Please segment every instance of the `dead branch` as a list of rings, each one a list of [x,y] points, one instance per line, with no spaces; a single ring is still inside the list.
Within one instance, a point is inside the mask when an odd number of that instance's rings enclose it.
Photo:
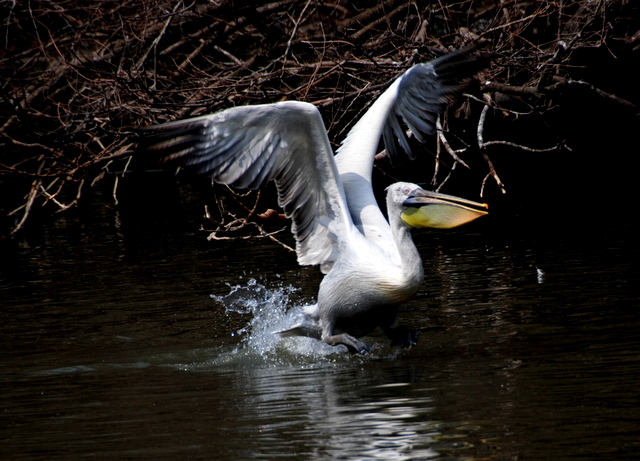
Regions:
[[[438,140],[442,145],[450,156],[454,159],[454,164],[458,163],[462,165],[467,168],[470,167],[457,155],[466,151],[466,148],[456,150],[452,149],[446,137],[445,132],[443,128],[439,117],[436,123],[436,127],[438,135]]]
[[[498,146],[532,154],[567,146],[549,132],[551,148],[537,149],[517,140],[484,140],[484,126],[516,120],[525,125],[530,117],[540,117],[577,95],[610,102],[635,117],[639,112],[633,82],[626,87],[589,78],[592,70],[576,59],[577,54],[604,51],[617,59],[630,55],[637,45],[640,13],[638,3],[613,0],[598,2],[506,2],[487,4],[472,2],[421,4],[407,0],[385,0],[373,6],[352,2],[313,2],[306,0],[259,1],[248,6],[228,1],[115,0],[110,2],[34,1],[0,3],[4,19],[0,27],[0,120],[0,180],[20,182],[21,203],[0,204],[5,216],[17,217],[0,235],[11,235],[24,227],[34,210],[63,210],[79,202],[85,190],[101,180],[112,180],[114,192],[128,157],[136,147],[128,134],[140,126],[207,113],[234,105],[273,102],[286,98],[308,101],[320,107],[335,147],[379,93],[413,63],[423,62],[475,39],[487,40],[495,63],[481,78],[487,83],[469,93],[471,111],[458,121],[451,117],[450,132],[462,133],[464,149],[452,148],[453,137],[439,128],[435,139],[437,153],[431,177],[445,176],[440,188],[458,173],[457,165],[475,165],[474,156],[483,159],[488,171],[477,171],[482,193],[490,180],[505,192],[488,151]],[[255,196],[237,205],[237,219],[228,214],[220,223],[252,222],[263,212]],[[440,156],[446,152],[454,161],[445,173]],[[497,115],[486,120],[490,104]],[[493,92],[491,101],[481,94]]]
[[[483,156],[487,164],[489,171],[483,180],[481,190],[480,196],[483,196],[486,183],[489,178],[493,178],[495,182],[503,194],[507,192],[504,185],[497,174],[496,170],[485,149],[485,143],[483,137],[484,127],[488,111],[490,107],[488,104],[483,107],[478,123],[477,130],[477,140],[479,149]]]

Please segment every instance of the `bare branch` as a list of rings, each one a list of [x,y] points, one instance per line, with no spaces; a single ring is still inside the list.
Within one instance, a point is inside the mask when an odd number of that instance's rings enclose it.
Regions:
[[[474,168],[475,149],[456,149],[452,133],[459,133],[463,147],[477,143],[489,171],[479,189],[492,181],[505,191],[487,150],[502,145],[533,153],[568,147],[554,135],[562,131],[552,126],[545,134],[555,146],[539,150],[519,140],[484,140],[484,128],[490,124],[493,132],[499,132],[505,122],[522,126],[579,97],[589,103],[609,102],[616,105],[615,117],[635,117],[640,113],[634,83],[618,68],[609,81],[575,58],[578,49],[601,70],[605,54],[615,57],[616,67],[635,55],[640,24],[634,2],[581,2],[577,1],[530,3],[442,2],[428,6],[406,0],[386,0],[358,9],[349,2],[322,2],[283,0],[246,5],[223,1],[195,2],[160,0],[137,3],[126,0],[91,2],[58,1],[5,2],[0,57],[0,176],[28,181],[30,193],[13,194],[21,198],[1,234],[8,235],[22,228],[34,211],[57,211],[76,204],[90,187],[114,171],[113,201],[127,157],[135,150],[134,140],[127,138],[140,126],[209,113],[234,105],[267,103],[285,99],[306,100],[321,108],[332,142],[336,147],[360,116],[395,77],[415,63],[422,62],[474,40],[488,41],[493,65],[480,76],[481,87],[470,85],[464,111],[450,108],[448,132],[439,127],[435,138],[437,155],[427,175],[440,188],[459,173],[458,164]],[[234,196],[226,205],[218,204],[222,229],[260,220],[263,211],[256,196]],[[384,161],[375,167],[389,179],[402,178],[406,171],[390,173]],[[237,232],[262,233],[252,223]],[[452,166],[444,173],[444,152],[453,159]],[[495,110],[495,117],[487,117],[489,104]],[[553,27],[553,34],[543,33],[542,27]],[[77,197],[68,203],[60,197]],[[34,207],[40,197],[44,207]]]
[[[483,135],[486,116],[490,106],[488,104],[483,107],[478,124],[477,131],[477,136],[478,146],[489,168],[489,173],[485,177],[482,183],[481,196],[484,196],[484,191],[486,183],[489,178],[493,178],[495,182],[503,194],[507,192],[504,185],[497,174],[496,170],[485,149],[485,145]]]
[[[454,159],[455,163],[459,163],[468,169],[470,167],[457,155],[466,151],[466,148],[457,150],[452,149],[446,137],[439,117],[436,122],[436,127],[438,135],[438,139],[442,144],[449,155]]]

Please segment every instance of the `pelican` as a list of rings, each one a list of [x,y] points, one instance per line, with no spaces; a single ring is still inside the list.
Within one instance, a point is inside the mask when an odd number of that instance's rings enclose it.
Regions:
[[[481,68],[480,59],[468,49],[446,54],[429,62],[415,65],[403,74],[384,92],[351,130],[334,156],[321,115],[316,107],[306,102],[287,101],[261,105],[235,107],[213,114],[146,127],[143,131],[149,134],[142,142],[147,152],[152,151],[161,161],[175,163],[195,173],[209,176],[216,182],[240,188],[256,189],[273,180],[277,186],[278,202],[292,222],[292,232],[295,237],[297,258],[299,265],[319,265],[324,276],[320,284],[316,304],[304,308],[310,322],[280,333],[284,336],[299,334],[315,337],[331,345],[345,345],[350,352],[365,354],[370,349],[357,339],[380,326],[393,344],[408,346],[415,344],[417,334],[405,327],[395,326],[398,307],[417,293],[424,279],[422,261],[410,233],[410,228],[421,227],[451,228],[461,225],[487,213],[486,205],[452,196],[428,191],[413,183],[399,182],[387,187],[386,201],[388,220],[379,208],[372,189],[372,168],[381,135],[390,156],[397,158],[399,149],[413,159],[400,116],[416,140],[425,142],[424,134],[434,134],[437,116],[468,84],[473,74]]]

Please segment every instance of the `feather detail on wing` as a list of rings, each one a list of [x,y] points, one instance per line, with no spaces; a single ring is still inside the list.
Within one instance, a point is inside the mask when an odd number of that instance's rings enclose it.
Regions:
[[[292,230],[297,242],[296,249],[299,263],[303,265],[320,265],[324,273],[330,270],[337,254],[337,245],[342,235],[347,235],[353,225],[347,208],[343,186],[339,179],[332,152],[322,119],[316,107],[307,103],[289,101],[274,104],[236,107],[215,114],[144,128],[142,145],[146,150],[155,152],[161,161],[175,163],[194,173],[212,177],[214,181],[240,188],[256,189],[274,179],[278,190],[279,204],[293,221]]]
[[[468,87],[474,74],[486,66],[486,59],[481,55],[472,54],[477,47],[471,47],[458,51],[452,52],[426,63],[415,65],[400,77],[396,91],[397,95],[386,121],[383,131],[385,147],[392,160],[398,160],[398,144],[410,159],[414,158],[405,133],[398,118],[399,116],[419,142],[425,142],[423,135],[431,135],[435,133],[436,121],[438,116],[443,113],[447,105],[455,99],[464,89]]]

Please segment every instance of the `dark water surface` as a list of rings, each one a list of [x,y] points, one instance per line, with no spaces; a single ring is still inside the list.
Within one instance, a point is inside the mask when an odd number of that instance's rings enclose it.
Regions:
[[[421,331],[420,343],[411,350],[390,349],[379,334],[365,339],[374,351],[367,357],[350,357],[345,351],[305,339],[276,340],[270,332],[286,319],[285,309],[313,301],[320,278],[317,268],[299,268],[293,255],[267,241],[208,242],[192,223],[180,224],[180,212],[134,205],[129,211],[97,196],[81,209],[63,213],[38,232],[3,243],[0,267],[0,339],[2,343],[0,457],[4,459],[116,459],[427,460],[431,459],[630,460],[640,456],[640,285],[637,230],[624,223],[589,225],[568,218],[560,228],[515,215],[450,232],[418,232],[415,239],[423,256],[427,279],[421,293],[401,311],[401,322]]]

